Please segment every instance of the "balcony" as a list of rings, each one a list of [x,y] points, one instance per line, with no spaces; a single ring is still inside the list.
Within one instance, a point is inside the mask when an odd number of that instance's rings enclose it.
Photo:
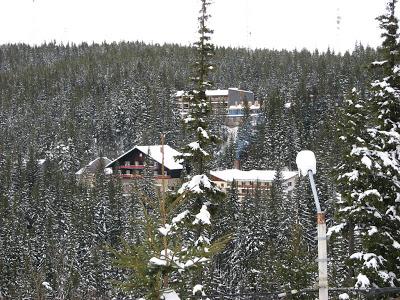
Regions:
[[[127,170],[131,170],[144,169],[145,166],[143,165],[125,165],[121,166],[117,166],[116,169]]]
[[[153,177],[156,179],[160,179],[158,180],[167,179],[171,179],[171,176],[169,175],[158,175]]]
[[[119,174],[116,176],[118,176],[122,179],[138,179],[143,178],[143,176],[139,174]]]

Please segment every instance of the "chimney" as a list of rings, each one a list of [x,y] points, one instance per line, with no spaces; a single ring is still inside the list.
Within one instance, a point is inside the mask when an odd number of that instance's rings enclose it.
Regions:
[[[240,170],[240,160],[239,159],[235,159],[234,162],[234,169]]]

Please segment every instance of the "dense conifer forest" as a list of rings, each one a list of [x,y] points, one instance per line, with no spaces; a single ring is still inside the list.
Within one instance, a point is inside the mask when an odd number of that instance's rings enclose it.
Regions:
[[[133,289],[125,282],[135,271],[124,269],[114,261],[119,251],[130,251],[128,245],[143,244],[146,225],[140,197],[155,199],[151,175],[137,182],[138,193],[123,195],[119,180],[98,171],[93,189],[77,183],[75,172],[99,155],[113,159],[133,146],[160,144],[160,133],[166,133],[166,144],[181,150],[191,138],[181,120],[174,103],[175,91],[195,89],[195,84],[189,80],[196,57],[195,48],[176,45],[150,45],[140,42],[123,42],[109,44],[62,45],[55,43],[32,46],[21,44],[0,46],[0,299],[125,299],[141,296],[148,291],[139,288]],[[339,223],[337,194],[342,186],[337,180],[338,168],[348,150],[340,137],[348,130],[346,115],[350,98],[367,99],[375,94],[370,88],[370,83],[377,78],[386,78],[388,70],[370,68],[371,62],[381,59],[380,51],[356,44],[352,52],[341,53],[300,50],[254,50],[218,47],[212,60],[215,71],[209,75],[216,89],[239,88],[253,91],[257,100],[263,100],[263,109],[257,125],[245,119],[238,129],[236,140],[228,143],[229,132],[217,115],[209,116],[209,131],[221,137],[222,143],[212,147],[213,160],[208,162],[208,168],[232,168],[234,160],[239,158],[243,169],[270,169],[278,171],[270,192],[257,191],[239,202],[236,188],[232,188],[219,203],[207,234],[213,240],[229,235],[229,241],[213,258],[200,275],[204,288],[209,295],[223,294],[228,295],[273,292],[293,289],[312,288],[316,282],[315,208],[307,181],[301,178],[291,194],[283,193],[281,171],[285,168],[296,171],[295,158],[300,149],[310,149],[316,154],[318,165],[316,180],[323,208],[327,213],[328,226]],[[329,285],[334,286],[354,286],[355,278],[347,262],[349,251],[345,240],[339,236],[330,240]],[[190,296],[192,279],[185,281],[176,280]]]

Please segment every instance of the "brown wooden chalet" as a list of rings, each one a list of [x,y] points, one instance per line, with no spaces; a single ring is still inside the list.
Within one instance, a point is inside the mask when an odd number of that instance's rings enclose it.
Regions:
[[[153,145],[149,146],[136,146],[123,154],[105,166],[108,168],[112,168],[114,174],[120,177],[125,191],[129,191],[135,179],[142,178],[147,162],[147,166],[152,172],[157,185],[161,186],[163,184],[163,180],[169,189],[174,190],[180,183],[180,179],[183,166],[175,160],[175,157],[181,154],[181,153],[167,145]],[[164,174],[162,174],[162,163],[164,163]]]

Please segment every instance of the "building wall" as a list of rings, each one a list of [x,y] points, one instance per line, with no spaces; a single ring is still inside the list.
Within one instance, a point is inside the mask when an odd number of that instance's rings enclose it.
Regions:
[[[228,106],[235,105],[237,105],[245,101],[255,102],[254,101],[254,93],[250,91],[246,91],[235,89],[228,89]]]
[[[246,194],[254,192],[257,186],[261,190],[269,190],[272,185],[272,181],[262,181],[242,180],[236,181],[238,189],[240,199],[244,198]],[[228,192],[231,187],[232,182],[223,181],[214,177],[212,180],[224,193]],[[283,182],[284,191],[289,192],[293,190],[297,179],[297,176],[289,179]]]

